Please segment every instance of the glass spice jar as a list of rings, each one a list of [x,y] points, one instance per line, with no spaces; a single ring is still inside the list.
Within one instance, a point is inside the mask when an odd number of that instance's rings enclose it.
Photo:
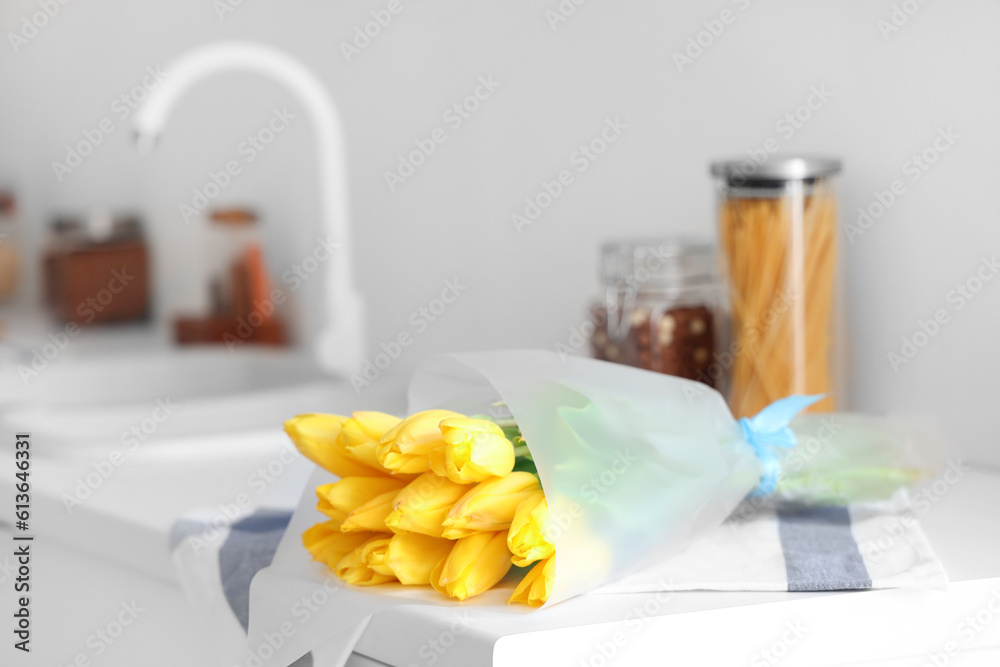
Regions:
[[[828,394],[807,410],[819,412],[834,411],[840,399],[843,342],[836,200],[832,179],[842,168],[839,160],[788,156],[773,156],[762,165],[748,160],[721,161],[711,165],[718,195],[720,254],[729,296],[732,321],[732,344],[729,404],[736,418],[752,416],[774,401],[792,394]]]
[[[661,240],[649,242],[618,242],[606,244],[602,249],[601,279],[604,294],[593,303],[589,313],[594,328],[590,338],[593,357],[699,381],[719,389],[724,375],[714,362],[714,355],[724,340],[727,328],[724,301],[716,268],[716,248],[710,243],[680,240]]]

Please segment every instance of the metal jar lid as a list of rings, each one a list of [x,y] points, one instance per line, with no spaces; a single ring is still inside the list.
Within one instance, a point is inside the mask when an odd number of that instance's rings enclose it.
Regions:
[[[810,182],[839,173],[842,167],[841,160],[815,156],[789,155],[776,154],[769,157],[761,164],[751,158],[716,161],[711,164],[710,173],[714,176],[726,180],[728,184],[738,186],[768,186],[790,181],[803,181]]]

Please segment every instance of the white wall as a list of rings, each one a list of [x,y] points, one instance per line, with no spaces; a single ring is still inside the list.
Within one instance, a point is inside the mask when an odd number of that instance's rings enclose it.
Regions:
[[[596,245],[607,238],[713,232],[714,211],[707,162],[779,139],[783,149],[840,155],[846,168],[840,183],[844,223],[899,177],[908,190],[873,227],[845,248],[853,367],[850,404],[869,411],[908,410],[939,414],[966,450],[1000,465],[996,420],[1000,280],[991,281],[960,311],[947,294],[1000,247],[1000,228],[993,198],[1000,145],[1000,46],[995,38],[1000,9],[995,2],[925,3],[899,30],[884,38],[877,24],[894,10],[892,1],[667,3],[636,0],[589,0],[553,31],[544,13],[558,2],[401,0],[403,10],[355,61],[347,63],[338,45],[388,2],[245,1],[221,21],[209,0],[71,1],[15,55],[7,37],[0,46],[0,179],[14,185],[24,201],[26,219],[35,234],[51,212],[101,204],[142,210],[154,225],[162,313],[184,304],[186,244],[194,238],[178,217],[177,206],[267,120],[272,106],[295,105],[287,91],[247,75],[222,78],[197,89],[178,109],[156,154],[142,158],[132,150],[125,122],[61,184],[49,164],[109,112],[112,99],[138,84],[147,65],[162,65],[187,48],[226,38],[256,39],[283,48],[313,66],[335,96],[347,123],[358,279],[369,300],[372,345],[414,329],[409,315],[439,294],[446,279],[458,279],[469,288],[405,353],[389,372],[405,373],[430,352],[504,346],[551,347],[568,339],[595,284]],[[276,272],[305,255],[317,233],[311,133],[303,117],[227,189],[225,199],[260,205],[269,226],[269,259]],[[509,217],[563,167],[576,147],[616,116],[629,125],[620,140],[585,172],[533,226],[518,234]],[[442,121],[442,114],[490,74],[503,84],[396,193],[389,193],[383,173]],[[914,359],[894,372],[886,356],[940,307],[952,318]],[[735,18],[697,60],[680,72],[671,55],[727,7]],[[916,183],[903,173],[903,163],[930,144],[943,126],[961,137]],[[834,95],[787,140],[774,124],[806,100],[813,86],[826,86]],[[0,28],[5,36],[39,7],[30,0],[9,0],[0,6]]]

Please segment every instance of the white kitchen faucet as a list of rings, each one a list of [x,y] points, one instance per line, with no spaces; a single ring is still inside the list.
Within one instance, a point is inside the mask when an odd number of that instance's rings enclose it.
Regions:
[[[317,176],[320,182],[321,214],[324,233],[337,245],[338,250],[326,274],[326,321],[322,322],[314,343],[314,353],[321,367],[332,374],[347,375],[359,369],[365,352],[364,303],[353,283],[348,198],[343,135],[338,111],[318,78],[301,63],[283,52],[268,46],[247,42],[224,42],[196,49],[183,55],[167,67],[165,81],[153,90],[134,118],[137,146],[142,153],[152,150],[174,105],[189,88],[211,75],[234,70],[248,70],[266,75],[286,85],[298,95],[312,118],[317,136]]]

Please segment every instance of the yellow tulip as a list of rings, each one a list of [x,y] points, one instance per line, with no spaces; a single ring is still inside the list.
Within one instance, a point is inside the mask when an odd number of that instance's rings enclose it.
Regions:
[[[462,416],[457,413],[445,410],[429,410],[409,416],[384,434],[375,447],[377,460],[385,469],[398,473],[423,473],[429,470],[428,453],[444,446],[441,431],[438,425],[442,420]]]
[[[333,507],[325,495],[320,495],[318,486],[317,491],[318,501],[316,509],[329,518],[333,522],[339,526],[347,516],[347,512]]]
[[[339,527],[339,522],[330,521],[318,524],[306,530],[303,534],[303,543],[314,559],[326,563],[328,567],[332,568],[348,553],[355,549],[366,541],[374,537],[375,533],[341,533]]]
[[[345,477],[339,481],[319,486],[316,491],[318,497],[332,508],[347,513],[352,511],[376,497],[389,491],[398,491],[406,486],[407,481],[388,477]]]
[[[371,540],[367,542],[359,548],[359,554],[364,563],[377,574],[394,576],[393,571],[386,566],[386,559],[390,541],[389,537]]]
[[[348,454],[359,461],[371,467],[378,469],[382,468],[376,456],[375,446],[381,437],[401,421],[398,417],[379,412],[369,411],[360,411],[353,413],[351,418],[344,422],[339,438],[339,443]]]
[[[387,517],[393,509],[399,490],[390,490],[375,497],[348,513],[346,517],[339,527],[342,532],[368,531],[389,532],[386,522]]]
[[[378,476],[388,474],[383,468],[367,466],[351,456],[338,441],[344,424],[349,419],[343,416],[323,414],[303,414],[284,422],[284,429],[300,453],[317,465],[342,478],[349,476]]]
[[[394,576],[379,573],[372,569],[365,561],[362,554],[366,546],[372,542],[386,539],[382,537],[376,537],[363,544],[346,554],[337,562],[333,568],[338,577],[350,584],[359,585],[374,585],[394,581]]]
[[[504,577],[511,567],[511,558],[506,543],[506,535],[504,531],[493,533],[479,533],[457,540],[448,556],[437,565],[432,572],[430,582],[435,589],[451,597],[464,600],[484,592],[496,584]]]
[[[508,604],[517,602],[528,604],[532,606],[540,606],[548,600],[552,591],[555,574],[555,554],[536,564],[525,576],[517,586],[509,599]]]
[[[408,531],[436,537],[442,537],[443,522],[452,506],[468,490],[468,486],[457,484],[432,472],[427,472],[408,484],[395,498],[395,506],[385,520],[386,525],[394,532]]]
[[[443,449],[428,459],[428,464],[439,476],[446,476],[456,483],[472,483],[484,481],[489,478],[505,476],[512,471],[515,460],[514,447],[498,425],[488,420],[458,417],[440,421],[441,436],[445,444]]]
[[[455,543],[450,540],[432,537],[415,533],[401,533],[393,536],[389,542],[385,555],[384,564],[388,569],[401,583],[409,585],[425,585],[430,583],[431,572],[450,552]],[[373,563],[373,569],[377,569]]]
[[[548,507],[543,492],[539,490],[535,492],[517,507],[508,532],[507,544],[513,556],[513,563],[518,566],[526,566],[534,562],[551,556],[554,552],[554,546],[550,541],[551,529]]]
[[[470,535],[476,532],[491,532],[509,529],[516,510],[521,502],[535,495],[540,489],[537,477],[531,473],[517,471],[505,476],[484,481],[471,488],[452,508],[443,522],[443,538],[456,539]]]

